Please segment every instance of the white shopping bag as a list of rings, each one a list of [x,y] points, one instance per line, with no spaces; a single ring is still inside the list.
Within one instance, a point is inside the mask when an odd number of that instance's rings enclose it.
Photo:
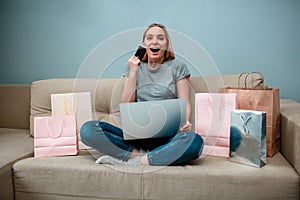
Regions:
[[[77,126],[77,131],[79,134],[81,126],[86,122],[92,120],[91,100],[91,96],[89,92],[81,92],[79,93],[71,93],[55,94],[51,94],[51,96],[52,116],[70,115],[74,115],[76,116]]]

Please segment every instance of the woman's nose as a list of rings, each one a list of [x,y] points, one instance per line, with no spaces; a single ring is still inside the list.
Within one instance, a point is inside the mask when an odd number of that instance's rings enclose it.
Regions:
[[[153,39],[152,44],[158,44],[158,40],[157,39]]]

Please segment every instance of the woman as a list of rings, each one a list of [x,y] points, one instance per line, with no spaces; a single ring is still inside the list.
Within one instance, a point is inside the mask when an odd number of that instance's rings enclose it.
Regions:
[[[151,24],[145,31],[143,35],[142,44],[146,49],[146,53],[142,60],[135,56],[129,58],[128,63],[129,67],[124,76],[125,81],[121,101],[126,102],[157,100],[180,98],[185,98],[187,101],[187,122],[180,128],[180,132],[174,136],[169,138],[162,138],[124,141],[122,130],[105,122],[95,121],[91,121],[84,124],[81,129],[81,140],[87,145],[106,155],[99,158],[96,162],[101,163],[120,165],[179,165],[198,158],[202,152],[203,144],[203,140],[198,134],[191,132],[192,126],[190,121],[191,109],[191,103],[189,97],[189,81],[190,73],[185,64],[175,59],[171,45],[169,35],[165,27],[160,24]]]

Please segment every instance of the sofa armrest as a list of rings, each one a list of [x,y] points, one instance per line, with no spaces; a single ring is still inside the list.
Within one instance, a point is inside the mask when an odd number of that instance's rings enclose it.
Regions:
[[[1,84],[0,87],[0,127],[3,128],[27,129],[29,129],[30,102],[30,86],[32,85],[26,84]]]
[[[280,103],[281,123],[281,152],[283,155],[293,167],[294,167],[298,174],[300,174],[300,103],[297,102],[289,99],[281,99]]]

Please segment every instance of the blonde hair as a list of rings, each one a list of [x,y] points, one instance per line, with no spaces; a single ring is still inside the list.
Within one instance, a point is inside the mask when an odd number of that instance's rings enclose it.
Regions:
[[[146,36],[146,34],[150,28],[154,27],[158,27],[162,29],[164,33],[167,40],[167,49],[165,51],[164,56],[165,56],[163,61],[175,59],[175,57],[172,47],[170,38],[165,26],[161,24],[155,23],[151,23],[153,24],[150,24],[144,32],[143,37],[143,42]],[[142,60],[143,61],[148,61],[148,56],[149,55],[145,54]]]

